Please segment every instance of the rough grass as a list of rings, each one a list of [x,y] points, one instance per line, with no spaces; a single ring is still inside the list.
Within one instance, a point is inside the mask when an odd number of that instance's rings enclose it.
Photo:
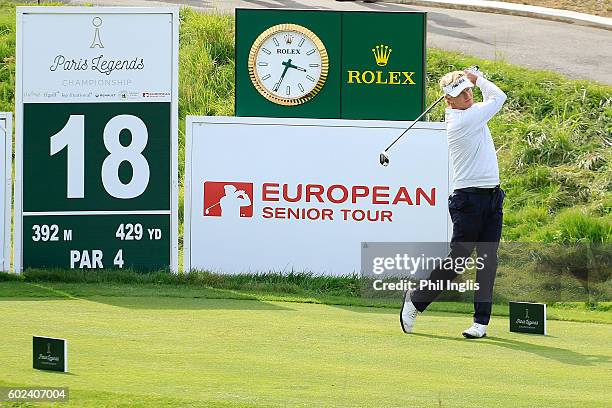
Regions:
[[[484,72],[508,94],[508,100],[501,112],[489,123],[498,151],[502,186],[507,191],[503,240],[571,243],[587,240],[593,242],[609,242],[612,238],[612,87],[586,81],[567,80],[563,76],[545,71],[534,71],[497,61],[486,61],[438,50],[429,49],[428,54],[429,86],[427,99],[432,100],[438,92],[433,85],[447,71],[474,64],[479,65]],[[443,107],[438,107],[429,120],[443,120]]]

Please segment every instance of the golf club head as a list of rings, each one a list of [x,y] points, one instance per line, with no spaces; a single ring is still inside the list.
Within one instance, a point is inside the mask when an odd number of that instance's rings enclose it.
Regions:
[[[381,166],[387,167],[389,163],[389,157],[387,153],[388,152],[383,152],[381,153],[380,154],[380,158],[379,158]]]
[[[480,72],[479,66],[475,65],[472,66],[466,69],[466,71],[470,72],[475,75],[479,77],[484,77],[484,74],[481,70]]]

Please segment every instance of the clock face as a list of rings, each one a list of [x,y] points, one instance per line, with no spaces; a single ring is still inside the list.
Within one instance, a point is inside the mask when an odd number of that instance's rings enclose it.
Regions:
[[[301,104],[313,98],[323,86],[327,77],[328,69],[328,58],[326,49],[318,37],[311,31],[301,26],[293,24],[281,24],[272,27],[262,33],[253,44],[249,56],[248,66],[251,79],[258,92],[268,100],[281,105],[292,106]]]

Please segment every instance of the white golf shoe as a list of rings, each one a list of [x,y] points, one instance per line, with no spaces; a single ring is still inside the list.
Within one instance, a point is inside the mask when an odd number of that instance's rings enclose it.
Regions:
[[[410,292],[406,291],[404,296],[404,300],[402,306],[400,314],[400,321],[402,329],[404,333],[411,333],[418,313],[418,311],[412,302],[410,298]]]
[[[487,325],[480,324],[476,323],[472,323],[474,324],[469,328],[464,331],[463,331],[462,335],[466,338],[472,339],[477,338],[481,338],[486,337],[486,331]]]

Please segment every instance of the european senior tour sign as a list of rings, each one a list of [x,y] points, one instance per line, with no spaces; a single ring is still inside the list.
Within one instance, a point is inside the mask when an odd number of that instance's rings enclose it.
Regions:
[[[185,214],[184,270],[205,269],[223,273],[310,271],[321,274],[337,275],[360,273],[360,253],[362,242],[388,241],[449,242],[447,206],[449,171],[444,123],[420,123],[396,152],[391,166],[384,168],[378,164],[378,152],[408,125],[404,122],[216,117],[188,117],[186,127]]]
[[[18,7],[17,12],[17,102],[15,246],[15,270],[29,267],[57,267],[83,269],[133,267],[138,269],[177,268],[177,206],[178,165],[177,160],[178,8],[127,9],[84,7]]]

